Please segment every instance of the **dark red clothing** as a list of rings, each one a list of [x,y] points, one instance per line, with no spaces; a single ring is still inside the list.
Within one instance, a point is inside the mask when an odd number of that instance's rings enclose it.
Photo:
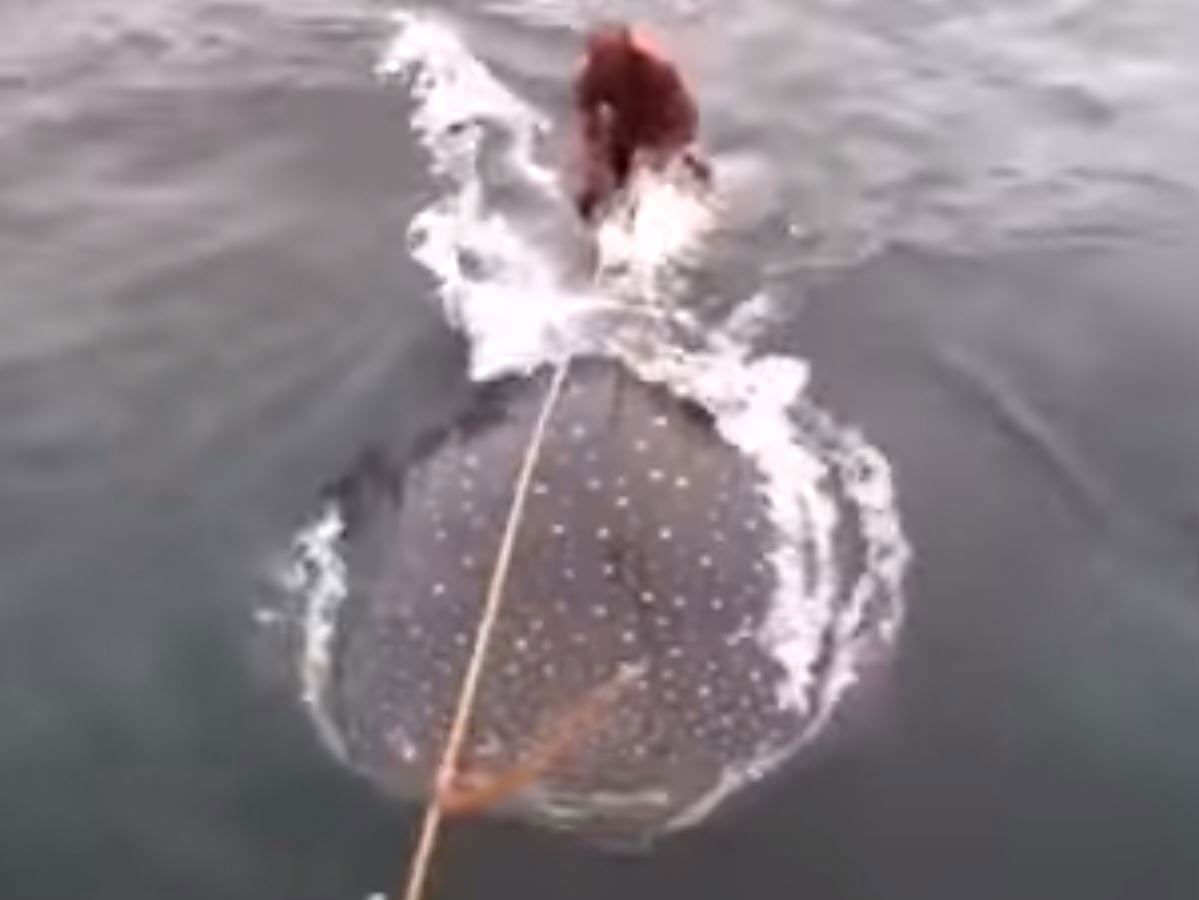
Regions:
[[[617,27],[600,30],[591,36],[584,65],[575,83],[575,106],[581,118],[584,161],[584,182],[575,199],[582,216],[590,217],[595,207],[626,184],[639,153],[657,162],[689,145],[695,139],[698,121],[697,109],[674,65],[637,41],[627,27]]]

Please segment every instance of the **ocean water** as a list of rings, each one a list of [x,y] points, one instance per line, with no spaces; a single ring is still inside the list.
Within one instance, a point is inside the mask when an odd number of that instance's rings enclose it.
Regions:
[[[486,820],[453,827],[437,866],[434,896],[912,898],[1193,898],[1199,883],[1191,839],[1199,826],[1199,314],[1195,302],[1199,120],[1193,114],[1199,17],[1183,0],[974,3],[780,2],[630,4],[501,0],[404,9],[433,19],[545,129],[537,164],[550,173],[563,154],[568,77],[586,21],[631,14],[657,28],[692,80],[720,187],[718,227],[689,260],[684,299],[702,323],[723,322],[765,297],[770,315],[745,346],[803,364],[806,396],[885,458],[912,558],[904,579],[905,617],[891,659],[859,684],[823,740],[727,813],[640,856],[613,857],[546,831]],[[413,219],[448,194],[413,118],[422,108],[408,81],[378,74],[399,27],[388,5],[51,2],[0,11],[0,608],[0,893],[16,898],[359,898],[393,889],[405,867],[416,810],[385,798],[326,752],[257,614],[281,550],[316,509],[319,492],[375,441],[407,441],[466,397],[481,342],[500,355],[526,353],[445,300],[445,280],[409,235]],[[545,193],[501,167],[479,173],[491,204],[566,282],[580,246]]]

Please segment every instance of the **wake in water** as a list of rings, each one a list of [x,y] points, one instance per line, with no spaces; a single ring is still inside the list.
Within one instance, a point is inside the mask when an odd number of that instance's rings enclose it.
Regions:
[[[721,329],[701,329],[676,299],[715,219],[712,201],[685,179],[648,171],[632,177],[624,207],[605,217],[597,232],[597,277],[584,289],[571,288],[537,245],[487,200],[481,171],[499,166],[533,192],[570,211],[556,176],[536,163],[534,149],[547,127],[543,117],[500,85],[444,24],[404,13],[380,71],[407,84],[415,100],[413,125],[445,192],[410,225],[411,252],[436,276],[447,321],[468,336],[479,395],[462,422],[429,437],[416,457],[376,470],[351,509],[339,499],[298,536],[285,580],[300,641],[298,669],[303,698],[332,751],[390,791],[410,799],[427,795],[471,645],[470,634],[548,368],[576,359],[550,422],[465,754],[466,809],[490,808],[608,842],[637,843],[700,821],[737,789],[770,773],[818,734],[862,667],[894,641],[902,616],[901,581],[908,557],[885,459],[853,430],[842,427],[804,396],[808,368],[795,357],[755,355],[752,342],[771,314],[767,298],[747,300]]]

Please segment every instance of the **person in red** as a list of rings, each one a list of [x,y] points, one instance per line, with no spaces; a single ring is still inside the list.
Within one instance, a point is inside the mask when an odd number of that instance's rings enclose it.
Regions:
[[[625,186],[637,165],[647,165],[660,169],[680,154],[693,173],[705,183],[711,177],[707,166],[690,148],[696,138],[698,122],[697,108],[677,69],[643,33],[624,24],[599,26],[589,35],[585,56],[574,84],[574,104],[579,121],[583,175],[575,193],[576,209],[585,220],[592,221],[608,200]]]

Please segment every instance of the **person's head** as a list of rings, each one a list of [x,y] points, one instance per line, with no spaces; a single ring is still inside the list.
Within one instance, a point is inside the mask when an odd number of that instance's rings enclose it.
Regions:
[[[591,57],[611,58],[633,53],[663,61],[667,58],[658,42],[646,29],[621,22],[608,22],[595,25],[588,34],[587,51]]]
[[[596,25],[589,31],[587,41],[587,50],[589,54],[608,54],[627,50],[633,44],[633,32],[629,25],[619,22],[605,22]]]

